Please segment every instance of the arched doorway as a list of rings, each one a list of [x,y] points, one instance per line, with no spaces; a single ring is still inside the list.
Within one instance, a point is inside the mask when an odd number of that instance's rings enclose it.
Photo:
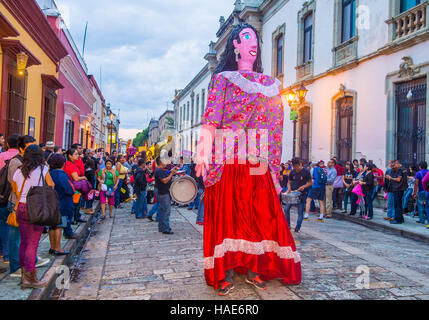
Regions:
[[[336,136],[336,144],[335,142],[336,150],[336,155],[340,161],[351,161],[353,156],[353,126],[354,112],[353,108],[354,104],[354,99],[350,95],[345,97],[341,98],[336,101]]]
[[[300,111],[299,120],[299,132],[300,136],[299,143],[299,157],[305,162],[310,162],[310,132],[311,128],[310,126],[311,112],[310,108],[307,106]]]

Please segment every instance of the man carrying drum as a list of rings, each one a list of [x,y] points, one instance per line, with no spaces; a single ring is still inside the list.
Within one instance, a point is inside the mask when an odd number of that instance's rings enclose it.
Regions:
[[[285,196],[286,200],[285,209],[285,214],[289,227],[290,225],[290,211],[292,206],[297,206],[298,210],[298,218],[297,223],[295,229],[295,233],[299,233],[303,222],[304,217],[304,213],[307,195],[306,189],[310,188],[313,184],[310,172],[304,168],[301,160],[295,157],[292,161],[292,165],[293,169],[290,173],[288,183],[288,189]]]

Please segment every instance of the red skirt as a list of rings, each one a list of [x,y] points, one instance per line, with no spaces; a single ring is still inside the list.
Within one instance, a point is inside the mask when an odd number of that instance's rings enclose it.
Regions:
[[[295,243],[286,220],[269,170],[263,175],[249,175],[249,168],[255,166],[249,164],[225,164],[221,180],[211,187],[206,187],[204,209],[205,220],[204,227],[204,258],[205,276],[207,284],[218,289],[225,277],[227,271],[233,269],[239,273],[247,274],[249,270],[260,275],[264,281],[276,279],[281,279],[284,284],[301,284],[301,270],[300,257],[296,250]]]

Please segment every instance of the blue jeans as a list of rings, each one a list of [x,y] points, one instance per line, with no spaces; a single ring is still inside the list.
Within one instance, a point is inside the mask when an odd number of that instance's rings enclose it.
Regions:
[[[13,273],[20,269],[19,256],[20,237],[20,233],[19,228],[15,227],[10,227],[9,231],[8,248],[10,273]]]
[[[18,227],[14,227],[10,226],[9,230],[8,243],[9,265],[10,271],[8,272],[13,273],[20,269],[19,254],[19,248],[21,240],[20,236],[20,232]],[[12,212],[15,206],[15,204],[9,203],[9,212]]]
[[[170,194],[159,194],[158,199],[158,201],[160,205],[159,224],[158,228],[160,232],[170,232],[171,230],[169,223],[169,221],[171,210],[171,199]]]
[[[137,197],[136,204],[136,209],[135,207],[136,218],[142,218],[146,216],[147,212],[147,204],[146,191],[142,191]]]
[[[344,211],[347,211],[348,204],[350,196],[347,192],[347,188],[343,188],[343,205]]]
[[[393,219],[395,215],[395,207],[394,196],[393,192],[389,192],[387,195],[387,217]]]
[[[307,196],[305,194],[303,197],[302,195],[301,201],[298,205],[294,205],[286,204],[285,207],[284,211],[287,222],[290,229],[290,211],[292,207],[293,206],[297,206],[298,210],[298,218],[295,230],[299,231],[301,229],[304,217],[304,214]]]
[[[379,185],[375,186],[375,187],[372,194],[372,201],[374,201],[378,193],[381,189],[382,187]]]
[[[402,191],[395,191],[394,193],[393,191],[394,201],[394,218],[396,222],[402,223],[404,222],[403,213],[403,203],[402,201],[404,196],[404,192]]]
[[[196,222],[204,223],[204,200],[202,200],[200,199]]]
[[[419,191],[417,197],[417,205],[419,217],[419,222],[423,224],[424,223],[425,223],[426,216],[428,209],[429,203],[427,203],[427,196],[428,196],[426,191]],[[426,204],[425,206],[425,202],[426,200]],[[428,223],[429,225],[429,221],[428,219]]]
[[[120,198],[121,190],[123,183],[123,179],[119,179],[118,185],[115,193],[115,205],[116,207],[120,205]]]
[[[357,211],[357,208],[358,204],[357,206],[358,196],[354,193],[353,193],[350,195],[351,209],[350,215],[356,215]]]
[[[199,204],[200,196],[202,191],[203,190],[199,189],[197,195],[195,199],[192,203],[189,204],[189,208],[192,209],[197,209],[199,208]]]
[[[91,209],[93,207],[94,199],[93,197],[93,199],[85,202],[85,208],[87,209]]]
[[[71,226],[73,219],[75,211],[74,209],[69,209],[65,216],[66,216],[67,221],[67,225],[63,232],[64,234],[64,236],[69,237],[73,236],[74,234],[73,230]]]
[[[372,201],[373,192],[369,192],[367,193],[366,193],[364,198],[365,200],[365,216],[366,214],[369,218],[373,218],[373,199]]]
[[[148,214],[147,215],[152,217],[156,212],[156,220],[159,220],[160,205],[158,199],[158,190],[155,186],[154,190],[154,194],[156,198],[156,202],[152,207]]]
[[[3,206],[5,207],[0,207],[0,250],[3,254],[4,260],[8,260],[8,246],[9,230],[9,226],[6,222],[9,215],[9,210],[8,206]]]
[[[413,189],[412,188],[408,188],[405,193],[402,200],[402,209],[405,211],[407,208],[409,198],[411,197],[413,193]]]
[[[426,204],[425,208],[426,216],[427,223],[429,224],[429,192],[426,192]]]
[[[202,189],[199,189],[198,192],[196,199],[190,204],[189,203],[189,208],[194,209],[192,208],[198,209],[199,207],[200,201],[200,197],[203,191]]]

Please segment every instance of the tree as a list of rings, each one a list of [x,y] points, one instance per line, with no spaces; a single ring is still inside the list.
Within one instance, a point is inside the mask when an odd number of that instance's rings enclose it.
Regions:
[[[171,117],[166,117],[167,123],[167,128],[172,129],[174,129],[174,119]]]
[[[146,141],[148,141],[149,137],[149,127],[145,129],[142,132],[138,133],[136,137],[133,141],[133,146],[137,148],[145,145]]]

